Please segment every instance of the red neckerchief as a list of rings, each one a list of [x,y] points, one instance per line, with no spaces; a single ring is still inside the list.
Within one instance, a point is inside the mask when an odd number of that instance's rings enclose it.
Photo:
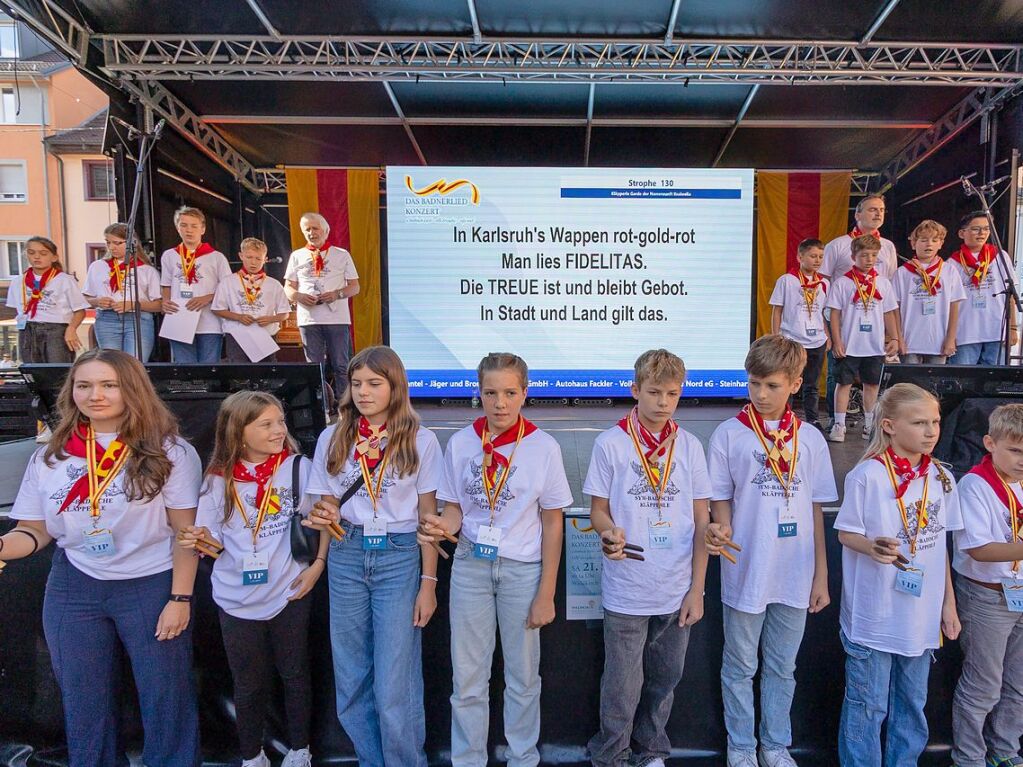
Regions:
[[[991,454],[986,454],[979,463],[967,472],[981,477],[991,488],[995,493],[999,500],[1006,508],[1011,510],[1010,500],[1006,489],[1008,485],[998,474],[994,466]],[[1023,502],[1017,497],[1016,502],[1018,525],[1023,527]]]
[[[935,259],[931,265],[926,267],[915,258],[904,263],[902,266],[912,273],[920,276],[922,280],[923,285],[930,295],[936,296],[941,287],[940,273],[942,269],[943,263],[940,257]]]
[[[201,242],[194,252],[189,252],[182,242],[175,249],[179,256],[181,262],[183,274],[187,284],[194,284],[198,282],[197,272],[195,262],[199,258],[210,253],[215,252],[215,249],[207,243]]]
[[[46,286],[59,272],[59,270],[51,266],[41,277],[37,277],[31,268],[27,270],[24,276],[24,284],[26,289],[25,296],[27,296],[27,300],[25,300],[24,313],[34,318],[38,309],[38,305],[43,295],[43,292]]]
[[[368,470],[373,470],[381,460],[385,446],[385,441],[388,437],[386,424],[379,427],[372,426],[365,417],[360,416],[358,423],[358,439],[355,441],[353,459],[357,463],[361,457],[365,457]]]
[[[982,246],[979,256],[975,256],[965,244],[953,254],[952,258],[965,268],[971,274],[971,282],[974,288],[979,288],[986,277],[991,264],[997,256],[997,250],[994,245],[989,243]]]
[[[799,281],[800,285],[804,291],[815,291],[819,286],[826,294],[827,285],[824,279],[820,276],[818,272],[814,272],[812,278],[807,278],[799,266],[789,270],[788,274],[795,276]]]
[[[513,426],[484,445],[483,450],[491,459],[484,468],[492,484],[496,481],[498,467],[502,466],[506,471],[510,466],[507,458],[498,452],[497,448],[509,444],[515,443],[518,436],[520,422],[524,424],[523,439],[538,428],[520,414],[519,419]],[[478,437],[482,438],[487,425],[486,417],[482,416],[474,421],[473,427]]]
[[[930,466],[931,460],[930,455],[923,454],[918,470],[914,470],[909,460],[894,453],[891,447],[888,447],[885,452],[891,461],[900,483],[896,491],[896,498],[900,500],[912,482],[918,478],[926,477]],[[884,454],[874,456],[874,460],[884,464]]]
[[[765,459],[765,466],[769,466],[772,459],[776,462],[781,472],[786,473],[790,470],[789,460],[791,456],[786,449],[786,444],[792,440],[799,426],[799,421],[788,404],[776,429],[770,431],[761,415],[751,404],[746,404],[736,417],[738,421],[755,433],[758,427],[760,434],[770,441],[768,454]]]
[[[877,289],[876,284],[876,280],[878,276],[877,270],[872,268],[866,275],[854,267],[843,275],[853,280],[855,289],[852,301],[853,305],[859,300],[862,300],[861,290],[867,299],[871,299],[882,300],[882,296]]]
[[[112,292],[122,292],[125,279],[127,274],[128,264],[124,259],[118,262],[113,259],[109,259],[109,285]],[[130,263],[132,267],[136,269],[144,265],[141,260],[137,259]]]
[[[630,414],[619,420],[618,425],[624,432],[629,433],[629,420],[631,419],[641,440],[647,462],[658,464],[662,461],[676,436],[679,428],[676,422],[672,419],[668,420],[658,435],[655,435],[643,426],[638,416],[638,406],[634,406]]]
[[[238,273],[241,281],[245,299],[248,304],[253,305],[258,298],[261,292],[261,286],[266,277],[265,271],[261,270],[253,275],[243,268]]]
[[[255,466],[255,473],[250,472],[241,461],[237,461],[233,468],[233,478],[235,482],[257,483],[257,492],[255,500],[255,507],[261,508],[264,494],[268,488],[275,473],[289,455],[289,451],[286,446],[280,453],[270,456],[263,462]]]
[[[104,475],[116,464],[127,447],[118,436],[107,448],[96,441],[96,452],[102,456],[97,467],[97,473]],[[89,501],[90,482],[88,469],[84,474],[76,480],[58,510],[58,514],[63,512],[74,503]],[[81,423],[76,426],[64,447],[64,452],[70,456],[87,459],[87,434],[82,434],[82,428],[86,425]]]
[[[857,226],[852,229],[849,235],[852,239],[868,234],[880,240],[881,236],[879,230],[876,229],[868,233],[863,231]]]
[[[315,277],[319,277],[324,267],[324,259],[323,254],[327,253],[332,246],[329,241],[325,241],[319,248],[307,243],[306,247],[312,254],[312,266]]]

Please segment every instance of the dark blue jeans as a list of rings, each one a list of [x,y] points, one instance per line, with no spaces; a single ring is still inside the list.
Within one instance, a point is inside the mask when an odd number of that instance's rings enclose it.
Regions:
[[[347,386],[347,366],[351,352],[350,325],[315,325],[301,326],[299,329],[306,359],[310,363],[326,363],[325,377],[329,378],[333,376],[332,386],[336,400],[340,400]]]
[[[154,636],[158,618],[171,592],[171,571],[129,580],[105,581],[93,578],[76,569],[58,548],[47,583],[43,608],[44,631],[63,700],[70,767],[104,767],[129,765],[118,735],[118,705],[121,646],[128,656],[138,691],[144,734],[143,762],[149,767],[195,767],[200,764],[198,715],[192,667],[192,627],[173,640],[158,641]]]

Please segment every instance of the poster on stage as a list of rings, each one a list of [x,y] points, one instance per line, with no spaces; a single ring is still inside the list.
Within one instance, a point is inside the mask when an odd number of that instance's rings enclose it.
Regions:
[[[603,618],[601,595],[602,554],[599,537],[590,526],[589,510],[585,508],[571,508],[566,510],[565,525],[566,620],[599,620]]]
[[[753,171],[748,169],[653,169],[389,166],[386,171],[389,340],[407,367],[413,397],[463,397],[477,394],[475,366],[488,351],[509,351],[524,357],[530,368],[530,396],[567,398],[628,396],[636,357],[646,349],[664,347],[684,358],[688,372],[684,397],[745,397],[746,376],[742,365],[750,343],[752,298]]]

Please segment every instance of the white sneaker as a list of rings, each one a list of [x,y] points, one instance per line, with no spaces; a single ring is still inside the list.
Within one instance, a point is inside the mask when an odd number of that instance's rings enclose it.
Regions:
[[[758,767],[755,751],[734,751],[729,749],[727,753],[727,763],[728,767]]]
[[[258,756],[252,759],[242,761],[241,767],[271,767],[270,761],[263,750],[261,750]]]
[[[844,442],[846,435],[846,426],[836,423],[835,422],[827,436],[828,441],[835,442]]]
[[[759,752],[759,761],[760,767],[797,767],[796,763],[792,758],[786,749],[765,749],[761,748]]]
[[[309,747],[297,750],[289,750],[282,762],[281,767],[311,767],[311,755]]]
[[[864,424],[862,432],[862,438],[865,440],[869,440],[873,426],[868,426]]]

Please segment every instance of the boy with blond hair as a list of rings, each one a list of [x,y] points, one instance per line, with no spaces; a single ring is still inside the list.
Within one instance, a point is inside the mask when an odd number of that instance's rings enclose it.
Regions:
[[[963,670],[953,698],[953,762],[959,767],[1006,767],[1023,764],[1019,750],[1023,724],[1023,568],[1023,404],[1015,403],[996,407],[989,419],[989,429],[982,442],[989,453],[957,483],[964,528],[955,533],[953,566],[958,575],[955,586],[957,604],[962,625],[961,642],[964,652]]]
[[[900,310],[902,331],[899,350],[901,361],[910,364],[944,364],[949,356],[955,354],[958,316],[962,303],[966,297],[961,281],[945,271],[946,265],[939,255],[947,233],[946,228],[934,220],[923,220],[910,235],[909,239],[915,255],[899,269],[894,281],[895,294]]]
[[[831,310],[830,324],[833,353],[836,360],[835,377],[837,383],[834,400],[835,420],[827,439],[843,443],[846,433],[846,414],[852,385],[859,376],[862,385],[864,421],[863,438],[867,439],[872,428],[882,368],[886,355],[892,355],[898,352],[899,332],[896,301],[892,284],[875,270],[881,244],[877,237],[865,234],[852,240],[853,268],[833,281],[825,307]]]
[[[211,308],[214,313],[222,319],[226,340],[226,356],[228,361],[237,363],[256,362],[268,363],[277,361],[275,351],[254,360],[235,337],[260,332],[271,338],[279,331],[281,323],[285,321],[290,313],[291,307],[281,283],[267,275],[264,269],[267,257],[268,248],[264,242],[253,237],[243,239],[238,253],[243,267],[229,279],[224,281],[218,286]],[[247,331],[243,328],[255,326],[254,330]]]
[[[803,428],[789,405],[789,397],[801,387],[806,351],[797,343],[778,334],[758,338],[745,358],[750,401],[737,416],[721,424],[711,436],[708,460],[712,490],[710,523],[705,541],[710,555],[726,554],[731,561],[721,563],[721,596],[723,604],[724,644],[721,678],[728,743],[728,767],[758,767],[754,717],[753,681],[758,669],[758,654],[763,646],[759,764],[765,767],[792,767],[790,710],[795,688],[794,673],[797,653],[803,637],[807,612],[817,613],[829,604],[822,503],[838,499],[828,448],[822,434],[815,428]],[[728,554],[726,547],[740,552]]]
[[[600,730],[588,743],[592,765],[618,767],[630,763],[662,767],[672,748],[666,730],[675,688],[681,680],[691,626],[702,618],[707,555],[704,542],[710,492],[704,452],[698,439],[671,420],[682,392],[686,373],[683,360],[662,348],[645,352],[636,361],[632,393],[637,405],[613,427],[597,436],[583,489],[591,498],[591,524],[601,539],[605,560],[602,573],[605,662],[601,683]]]
[[[174,224],[181,240],[177,246],[165,250],[161,257],[160,278],[163,313],[169,315],[184,310],[200,313],[191,340],[170,340],[172,361],[176,363],[191,363],[214,364],[221,360],[223,335],[221,321],[210,309],[217,288],[221,282],[232,275],[225,255],[202,240],[206,232],[206,216],[199,208],[184,206],[175,211]]]
[[[799,243],[797,250],[798,265],[777,279],[770,301],[772,308],[772,334],[780,334],[799,343],[805,349],[806,363],[801,373],[803,383],[801,395],[805,420],[819,428],[819,381],[826,353],[831,347],[823,312],[829,282],[818,273],[824,254],[824,245],[819,239],[807,239]]]

